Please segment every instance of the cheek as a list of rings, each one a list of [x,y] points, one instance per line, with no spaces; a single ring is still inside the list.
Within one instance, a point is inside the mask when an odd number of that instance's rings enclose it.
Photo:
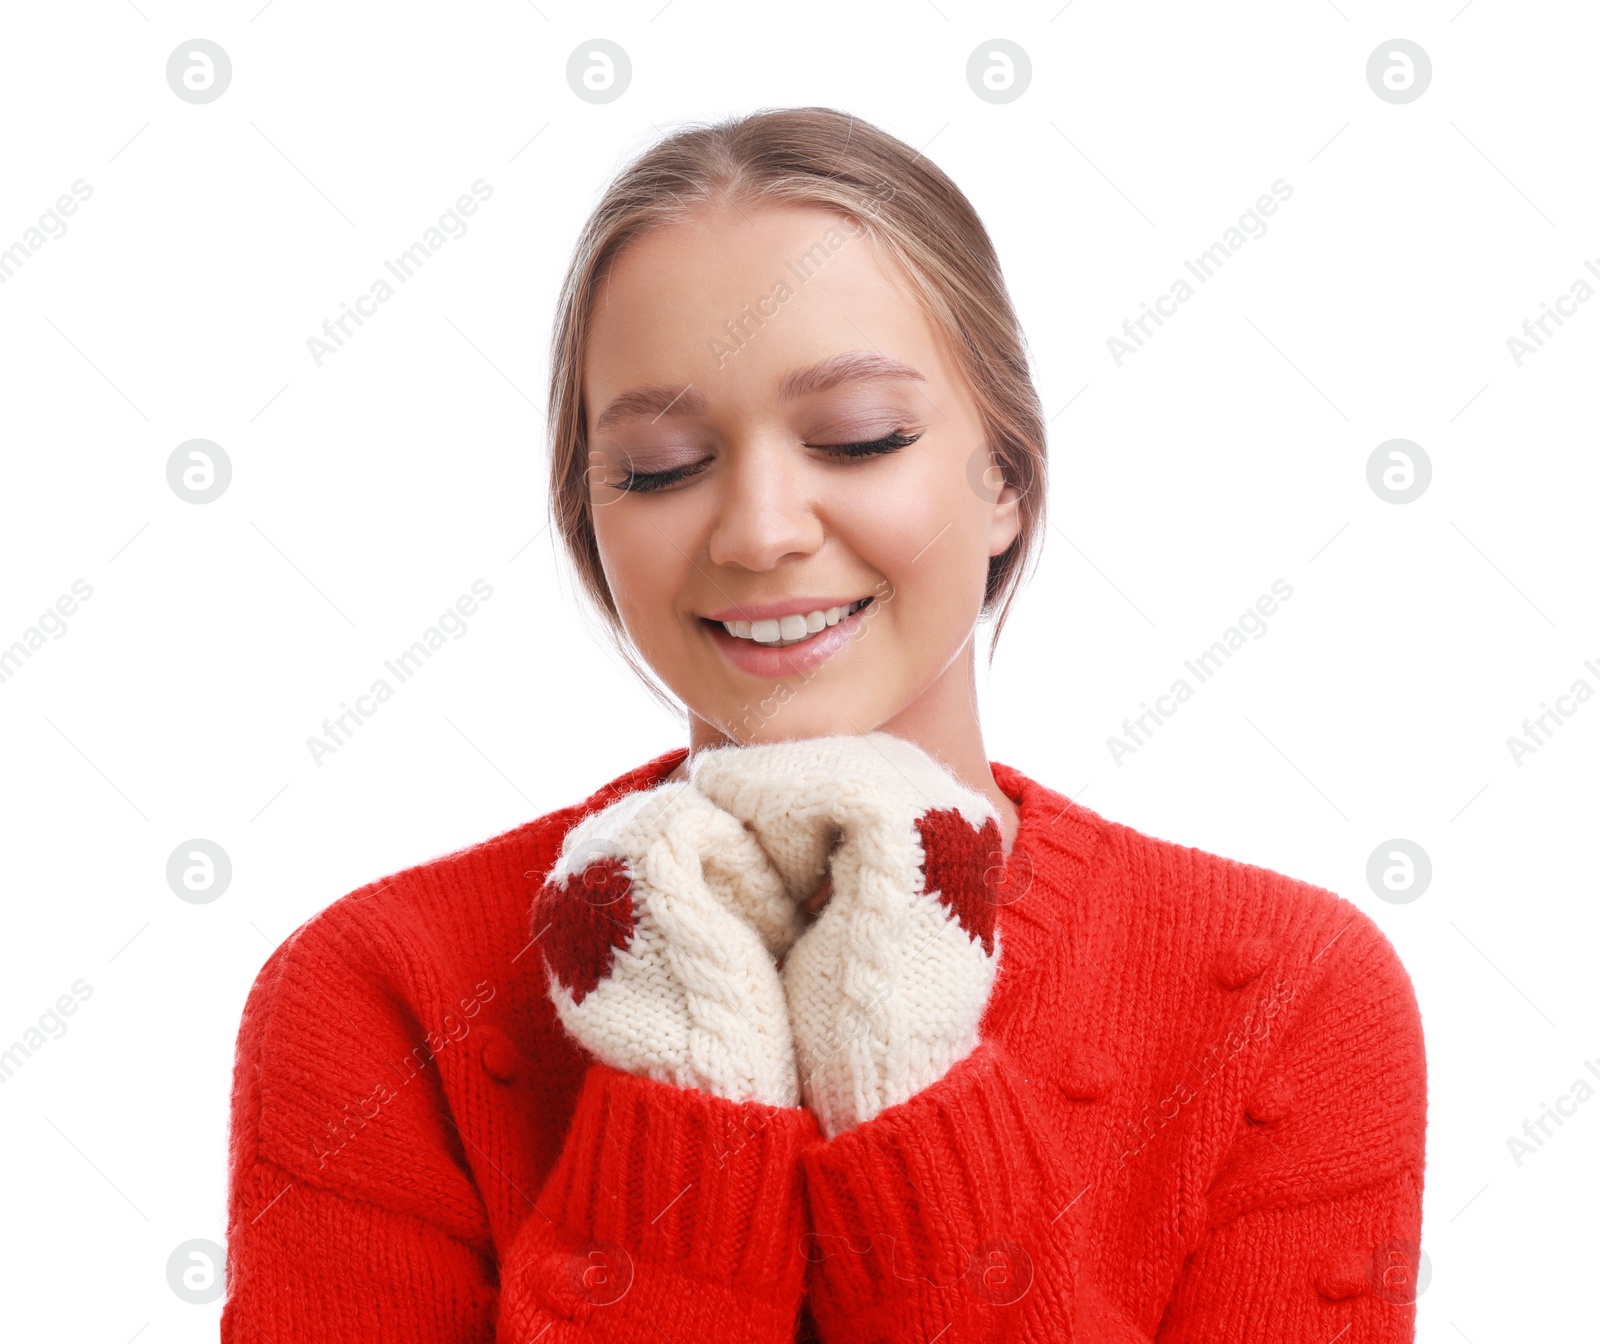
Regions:
[[[595,513],[595,537],[607,583],[628,637],[646,660],[664,674],[678,668],[693,641],[692,624],[680,609],[685,594],[705,582],[696,572],[694,559],[703,553],[705,519],[693,496],[701,492],[686,492],[668,507],[666,500],[626,500]]]
[[[668,610],[662,596],[670,591],[676,554],[665,538],[641,519],[628,517],[624,502],[610,509],[597,510],[594,515],[596,541],[607,583],[629,629],[649,621]]]
[[[842,526],[848,526],[847,543],[867,562],[887,576],[899,591],[918,594],[920,603],[932,600],[939,605],[963,606],[976,595],[980,602],[988,567],[986,513],[984,504],[967,488],[964,479],[941,463],[938,471],[922,468],[887,477],[873,490],[851,499],[836,517]]]

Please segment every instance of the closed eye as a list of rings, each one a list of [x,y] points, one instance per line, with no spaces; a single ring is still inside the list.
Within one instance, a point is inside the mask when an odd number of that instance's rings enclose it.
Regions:
[[[831,456],[846,461],[888,454],[915,443],[922,435],[922,431],[910,434],[897,431],[872,441],[828,445],[818,444],[806,445]],[[651,473],[631,472],[623,483],[608,483],[612,488],[620,491],[645,493],[663,489],[702,472],[710,462],[702,461]]]
[[[708,463],[702,462],[672,468],[664,471],[649,473],[631,472],[623,483],[606,482],[610,487],[619,491],[644,493],[659,490],[702,471]]]
[[[921,436],[921,431],[910,435],[897,431],[876,440],[835,445],[809,445],[836,457],[855,458],[880,455],[892,452],[916,442]]]

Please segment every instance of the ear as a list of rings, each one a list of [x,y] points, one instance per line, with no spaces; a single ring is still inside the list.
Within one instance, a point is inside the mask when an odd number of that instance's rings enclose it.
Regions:
[[[988,553],[991,557],[1001,554],[1011,545],[1020,532],[1020,507],[1021,491],[1014,485],[1007,484],[1000,492],[993,506]]]

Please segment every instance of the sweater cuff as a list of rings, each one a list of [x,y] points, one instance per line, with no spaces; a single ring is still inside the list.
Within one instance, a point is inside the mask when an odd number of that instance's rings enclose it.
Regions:
[[[812,1309],[825,1336],[850,1321],[869,1338],[868,1317],[887,1339],[931,1337],[951,1324],[980,1332],[1002,1319],[1036,1321],[1060,1332],[1070,1318],[1076,1296],[1081,1185],[1064,1166],[1046,1117],[1033,1101],[1029,1083],[999,1044],[987,1038],[932,1086],[849,1131],[807,1146],[800,1158],[814,1231],[807,1241]]]
[[[808,1110],[726,1100],[713,1094],[635,1076],[598,1061],[589,1066],[562,1150],[519,1234],[503,1293],[526,1304],[528,1322],[560,1318],[583,1323],[597,1317],[619,1326],[640,1310],[672,1333],[737,1326],[757,1336],[790,1339],[804,1286],[805,1261],[800,1251],[805,1219],[797,1157],[821,1132]]]

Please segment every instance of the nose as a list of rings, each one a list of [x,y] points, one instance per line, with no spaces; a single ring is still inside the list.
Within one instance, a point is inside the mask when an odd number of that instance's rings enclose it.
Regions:
[[[804,474],[783,445],[768,441],[737,445],[730,454],[716,502],[716,512],[709,540],[709,557],[714,564],[760,571],[775,568],[788,558],[810,555],[822,546],[825,531],[803,482]]]

